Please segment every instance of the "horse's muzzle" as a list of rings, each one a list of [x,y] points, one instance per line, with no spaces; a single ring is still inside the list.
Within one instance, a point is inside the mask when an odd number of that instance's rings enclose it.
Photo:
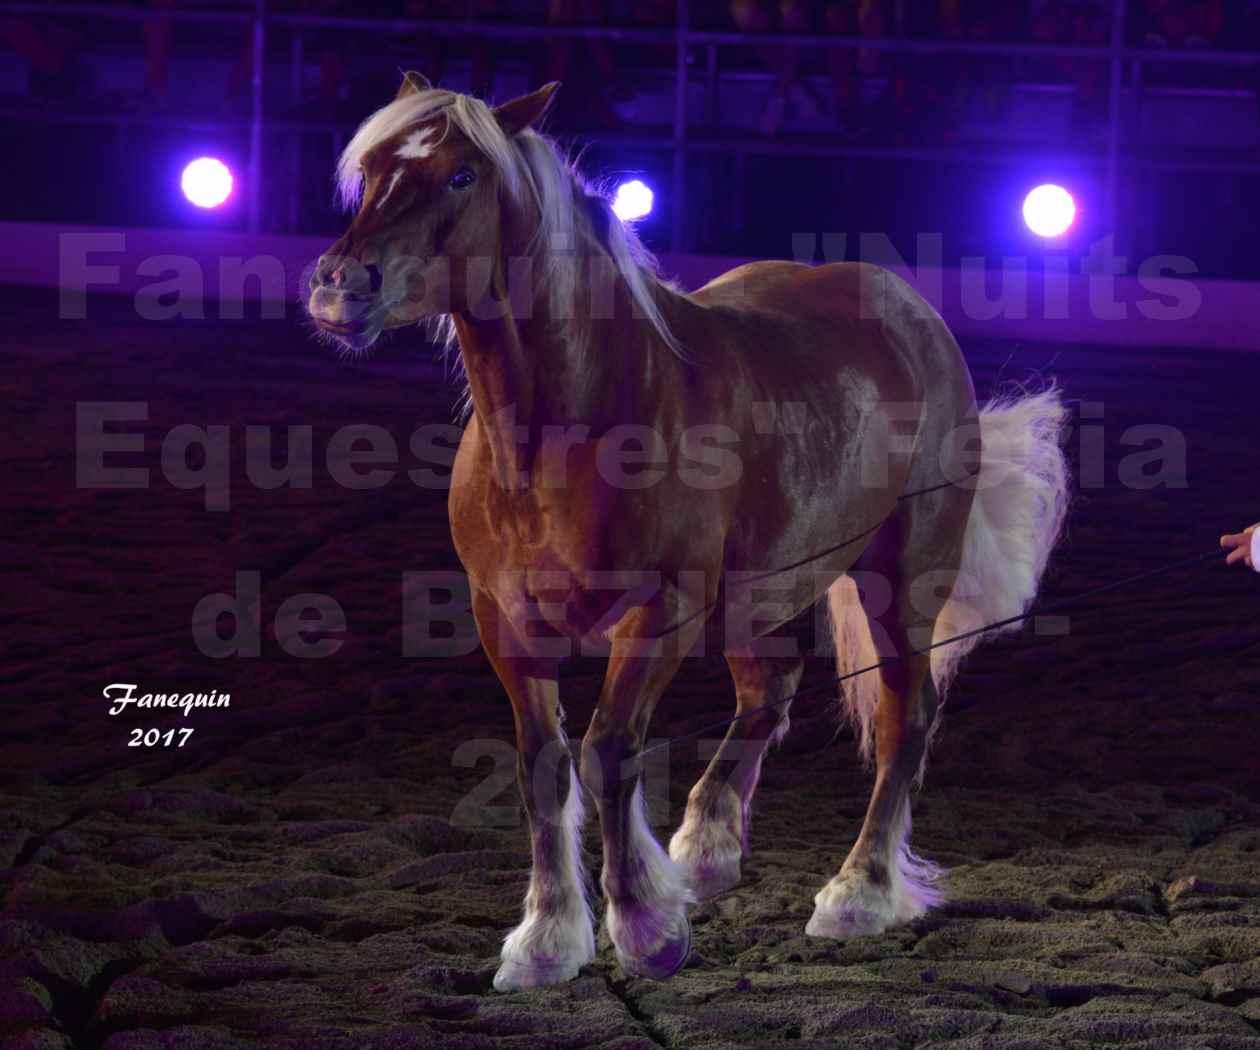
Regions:
[[[383,330],[388,310],[378,296],[359,296],[325,286],[313,287],[307,306],[308,314],[318,327],[352,349],[365,349],[375,341]]]
[[[379,266],[374,263],[364,263],[353,257],[329,253],[321,256],[311,277],[310,286],[312,291],[324,288],[358,297],[369,298],[378,296],[382,291],[383,275]]]

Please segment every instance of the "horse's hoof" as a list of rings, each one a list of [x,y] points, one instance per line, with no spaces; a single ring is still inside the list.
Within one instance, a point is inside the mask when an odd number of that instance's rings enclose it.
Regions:
[[[696,900],[705,900],[716,896],[738,885],[741,878],[741,864],[743,853],[738,835],[714,823],[691,825],[685,824],[672,838],[669,849],[671,859],[677,864]]]
[[[879,934],[885,931],[892,923],[873,912],[853,909],[846,911],[826,911],[816,908],[805,928],[806,936],[841,940]]]
[[[740,858],[736,857],[727,862],[705,864],[695,868],[684,868],[687,885],[692,891],[697,901],[707,900],[718,896],[737,886],[741,880]]]
[[[493,979],[493,985],[496,991],[505,992],[564,983],[573,979],[578,975],[582,964],[575,961],[544,959],[526,960],[503,960]]]
[[[818,892],[815,898],[815,910],[805,929],[806,936],[836,939],[847,939],[878,934],[897,924],[900,919],[892,894],[885,888],[872,884],[869,878],[856,872],[846,872],[834,878]]]
[[[684,967],[690,955],[692,946],[692,933],[690,921],[684,914],[681,918],[683,928],[679,935],[671,939],[660,949],[649,956],[632,958],[623,954],[618,949],[617,956],[623,970],[630,977],[663,981],[673,976]]]

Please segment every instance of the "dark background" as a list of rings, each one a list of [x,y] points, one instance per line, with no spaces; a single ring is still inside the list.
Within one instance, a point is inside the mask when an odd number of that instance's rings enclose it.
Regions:
[[[316,339],[293,304],[283,320],[217,320],[143,321],[132,298],[90,297],[86,320],[64,319],[54,290],[0,289],[5,351],[0,357],[0,563],[5,567],[0,650],[0,1049],[163,1050],[267,1046],[298,1050],[819,1047],[981,1050],[1105,1047],[1248,1050],[1260,1047],[1260,770],[1256,757],[1260,659],[1256,574],[1209,561],[1074,603],[1063,636],[1024,631],[978,649],[951,694],[915,807],[915,847],[950,870],[946,905],[884,936],[832,943],[803,936],[814,896],[855,838],[872,784],[828,688],[795,702],[791,732],[764,765],[741,887],[691,910],[696,949],[686,969],[665,985],[625,980],[607,943],[574,983],[502,997],[490,990],[503,935],[517,921],[529,874],[529,842],[515,795],[511,708],[482,653],[420,658],[404,651],[402,574],[456,569],[442,491],[411,484],[413,430],[454,420],[459,387],[419,330],[392,333],[365,359],[345,360]],[[1179,65],[1172,52],[1220,55],[1257,46],[1255,3],[1186,3],[1130,4],[1123,42],[1169,59],[1125,63],[1118,229],[1100,227],[1106,119],[1088,63],[1005,54],[888,58],[858,78],[866,105],[842,115],[797,93],[777,128],[762,126],[773,89],[763,45],[721,44],[714,57],[719,104],[711,104],[708,47],[689,49],[689,141],[683,249],[748,256],[788,256],[793,232],[883,232],[913,265],[918,233],[943,233],[945,261],[1043,252],[1018,219],[1022,194],[1042,180],[1070,184],[1083,207],[1078,230],[1055,249],[1080,254],[1104,231],[1130,256],[1185,254],[1208,276],[1255,277],[1256,63]],[[154,78],[144,35],[169,9],[138,4],[139,22],[0,4],[10,63],[0,67],[5,184],[0,220],[170,227],[244,229],[245,199],[209,215],[187,208],[174,187],[188,158],[215,152],[242,174],[247,153],[244,26],[172,24],[167,76]],[[1054,601],[1205,552],[1256,519],[1255,354],[967,340],[963,347],[981,399],[1008,383],[1057,376],[1071,405],[1102,403],[1103,485],[1075,487],[1067,534],[1046,575],[1043,600]],[[268,25],[262,232],[331,235],[345,224],[331,207],[331,165],[357,121],[393,95],[400,68],[420,68],[468,89],[485,57],[468,38],[367,29],[311,29],[292,84],[294,28]],[[586,43],[574,48],[551,131],[586,149],[580,165],[592,178],[638,172],[658,189],[658,210],[639,227],[654,248],[671,248],[671,45],[611,44],[616,76],[602,76]],[[895,34],[1018,44],[1098,44],[1100,5],[963,3],[961,25],[947,29],[943,5],[913,5]],[[147,489],[93,488],[76,478],[76,405],[143,401],[144,452],[110,458],[151,470]],[[183,424],[229,428],[231,509],[208,512],[202,491],[176,489],[161,472],[162,437]],[[687,661],[652,722],[654,742],[701,730],[734,712],[729,674],[719,655]],[[235,590],[238,571],[260,574],[259,656],[211,657],[196,645],[191,618],[203,597]],[[314,428],[313,486],[261,491],[244,474],[245,427]],[[350,423],[385,427],[402,449],[397,478],[370,491],[336,485],[324,464],[328,440]],[[286,654],[273,629],[282,602],[306,593],[332,596],[347,616],[337,652],[316,660]],[[1170,426],[1186,443],[1185,479],[1146,489],[1121,482],[1129,426]],[[667,839],[704,764],[699,741],[678,742],[650,777],[655,832]],[[507,97],[552,76],[559,59],[546,42],[512,40],[489,49],[492,95]],[[230,692],[230,709],[109,717],[103,688],[134,681],[142,692]],[[599,661],[568,664],[562,686],[571,735],[582,735],[600,684]],[[448,4],[309,5],[283,12],[458,18]],[[14,45],[27,23],[50,39],[78,35],[49,70]],[[611,4],[601,23],[670,29],[669,9]],[[825,685],[832,672],[803,616],[795,633],[810,654],[805,685]],[[194,729],[185,747],[127,747],[133,729]],[[473,14],[537,26],[547,17],[529,4],[486,4]],[[700,29],[734,30],[726,5],[692,5]],[[827,99],[823,52],[801,55],[800,75]],[[326,51],[346,66],[331,96],[320,69]],[[1066,447],[1078,475],[1082,434],[1075,424]],[[599,844],[593,819],[586,828],[595,878]]]
[[[1108,226],[1105,203],[1109,117],[1108,60],[1038,53],[1048,47],[1102,47],[1110,40],[1113,0],[1024,0],[1014,3],[806,0],[781,7],[763,0],[692,5],[691,29],[728,35],[688,46],[686,205],[679,244],[671,245],[674,80],[673,5],[667,2],[538,3],[531,0],[353,5],[326,0],[294,0],[269,6],[264,64],[263,232],[335,234],[343,221],[332,204],[331,171],[336,155],[359,121],[395,93],[400,69],[421,68],[445,85],[501,100],[557,77],[566,83],[547,128],[582,156],[581,170],[594,180],[641,174],[657,191],[657,209],[639,228],[651,247],[752,257],[790,257],[792,232],[883,232],[913,266],[919,232],[941,233],[946,266],[966,256],[1038,255],[1050,246],[1027,234],[1019,215],[1023,196],[1039,182],[1061,181],[1077,196],[1080,217],[1073,233],[1053,246],[1080,257],[1097,238],[1112,233],[1131,266],[1156,253],[1185,256],[1206,276],[1257,277],[1260,267],[1252,247],[1260,162],[1259,61],[1241,54],[1260,47],[1260,9],[1250,0],[1129,0],[1119,41],[1128,51],[1121,68],[1116,223]],[[128,21],[81,13],[120,9],[99,3],[71,15],[0,9],[13,63],[0,79],[0,117],[7,147],[2,218],[51,222],[242,228],[244,196],[209,214],[188,206],[177,190],[179,170],[196,155],[220,155],[234,170],[242,188],[248,153],[250,4],[124,6]],[[834,24],[852,36],[894,37],[919,45],[945,40],[994,49],[981,54],[883,53],[857,61],[854,50],[741,44],[740,28],[827,40]],[[513,29],[594,27],[666,34],[663,42],[540,39],[450,34],[471,22]],[[343,26],[303,26],[283,20],[301,16],[368,19]],[[199,10],[239,23],[207,23],[173,18]],[[833,78],[829,61],[848,55],[848,72]],[[32,32],[54,56],[21,45]],[[395,29],[398,18],[420,20],[423,30]],[[883,23],[858,19],[868,9],[883,12]],[[835,98],[838,84],[847,85],[852,103]],[[775,78],[791,70],[785,90]]]
[[[49,324],[54,295],[24,292],[4,296],[12,347],[3,364],[5,561],[13,571],[5,603],[0,845],[2,1022],[14,1046],[193,1047],[602,1046],[1031,1046],[1256,1047],[1260,769],[1254,759],[1260,656],[1255,574],[1213,563],[1168,574],[1073,605],[1066,637],[1022,635],[978,649],[951,696],[915,812],[917,848],[950,869],[950,903],[907,928],[842,944],[803,937],[813,896],[855,836],[871,783],[826,691],[796,702],[791,733],[763,768],[743,886],[693,910],[696,955],[671,983],[626,982],[607,947],[573,984],[501,998],[489,990],[502,934],[514,923],[529,873],[528,837],[516,807],[511,710],[483,655],[409,659],[402,648],[402,572],[455,568],[442,494],[399,479],[369,492],[337,486],[321,464],[328,438],[347,423],[383,425],[403,448],[417,425],[449,421],[459,389],[416,333],[394,334],[366,362],[342,364],[293,318],[283,322],[140,322],[129,300],[91,299],[88,321]],[[1004,380],[1056,374],[1069,397],[1103,403],[1105,485],[1076,494],[1066,539],[1049,568],[1044,597],[1050,601],[1201,552],[1254,517],[1253,391],[1260,374],[1254,355],[969,343],[965,349],[982,397]],[[74,405],[81,400],[148,402],[144,452],[111,460],[153,469],[148,490],[92,490],[75,486]],[[178,423],[229,425],[234,450],[230,512],[206,512],[202,493],[169,486],[158,468],[161,437]],[[191,612],[202,596],[232,589],[239,570],[261,573],[261,656],[209,659],[193,644]],[[316,466],[312,488],[258,491],[243,475],[244,426],[312,425]],[[651,738],[674,737],[730,716],[734,699],[723,660],[689,660],[657,711]],[[1152,421],[1179,428],[1187,443],[1186,487],[1139,491],[1118,482],[1127,427]],[[283,653],[270,627],[283,600],[305,592],[332,595],[348,618],[340,651],[319,660]],[[230,709],[158,716],[133,709],[111,719],[100,690],[118,680],[161,691],[230,691]],[[697,741],[687,741],[656,772],[658,836],[670,835],[703,764]],[[571,734],[581,736],[599,688],[599,661],[568,665],[563,687]],[[131,727],[195,728],[184,749],[126,747]],[[811,656],[806,685],[826,680],[830,662]],[[797,637],[812,647],[812,624],[803,617]]]

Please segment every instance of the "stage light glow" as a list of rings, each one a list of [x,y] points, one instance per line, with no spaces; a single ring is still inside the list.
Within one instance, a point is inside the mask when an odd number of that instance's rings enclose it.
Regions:
[[[189,163],[183,170],[181,177],[181,188],[188,201],[197,207],[209,209],[221,206],[230,197],[233,186],[233,177],[229,168],[221,161],[212,157],[201,157]]]
[[[1054,184],[1043,184],[1030,191],[1023,203],[1023,217],[1030,230],[1041,237],[1052,238],[1061,236],[1071,228],[1076,218],[1076,204],[1070,193],[1062,187]]]
[[[652,212],[654,197],[653,191],[641,180],[635,179],[621,183],[617,188],[612,206],[615,214],[623,221],[631,221],[645,217]]]

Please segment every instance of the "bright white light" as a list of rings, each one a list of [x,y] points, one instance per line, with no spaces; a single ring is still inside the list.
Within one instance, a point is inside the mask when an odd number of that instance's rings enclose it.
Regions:
[[[206,208],[214,208],[223,204],[231,194],[233,186],[233,177],[228,167],[219,160],[211,157],[201,157],[191,162],[184,168],[181,178],[181,188],[186,198],[197,207]]]
[[[1044,184],[1033,189],[1026,197],[1023,206],[1023,217],[1030,230],[1039,236],[1049,238],[1059,237],[1070,229],[1076,218],[1076,205],[1070,193],[1062,187],[1054,184]]]
[[[617,188],[612,207],[615,214],[623,221],[632,221],[645,217],[652,211],[654,195],[651,189],[640,180],[636,179],[621,183]]]

